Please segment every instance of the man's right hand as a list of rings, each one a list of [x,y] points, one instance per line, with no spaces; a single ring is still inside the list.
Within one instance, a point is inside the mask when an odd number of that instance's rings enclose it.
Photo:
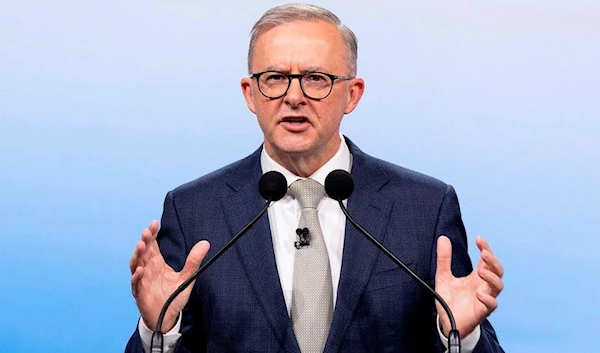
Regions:
[[[139,311],[147,327],[152,330],[156,330],[158,317],[163,306],[167,299],[176,289],[182,283],[198,269],[209,249],[209,242],[201,241],[194,245],[188,256],[181,272],[175,272],[170,266],[166,264],[157,244],[156,238],[159,228],[158,221],[154,220],[150,223],[149,227],[143,230],[141,240],[137,243],[136,248],[130,260],[131,280],[131,289]],[[193,282],[187,289],[177,296],[167,311],[161,330],[164,333],[168,332],[175,324],[178,316],[188,301],[193,286]]]

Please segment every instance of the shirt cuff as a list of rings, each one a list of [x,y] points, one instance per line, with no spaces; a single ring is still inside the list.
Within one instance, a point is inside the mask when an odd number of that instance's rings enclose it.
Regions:
[[[182,317],[181,312],[174,327],[168,332],[163,335],[163,353],[172,353],[181,335],[179,332],[180,330]],[[141,340],[144,352],[149,353],[151,352],[151,343],[153,331],[148,328],[141,317],[140,317],[138,325],[138,330]]]
[[[467,336],[461,339],[461,353],[472,353],[480,338],[481,332],[480,325],[477,325],[475,329]],[[439,318],[439,314],[436,320],[436,326],[441,340],[447,351],[448,345],[448,340],[441,331],[440,327]]]

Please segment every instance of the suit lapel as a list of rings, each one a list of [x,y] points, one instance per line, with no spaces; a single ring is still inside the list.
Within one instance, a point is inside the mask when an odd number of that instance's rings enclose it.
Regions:
[[[351,321],[353,314],[371,274],[380,251],[347,221],[346,222],[342,264],[334,315],[325,352],[337,351],[343,342],[346,330]],[[388,178],[373,159],[361,152],[351,141],[347,139],[353,158],[352,174],[355,182],[355,189],[347,204],[348,210],[355,221],[374,236],[378,241],[383,242],[384,238],[384,233],[388,223],[393,201],[379,189],[387,182]]]
[[[299,352],[285,303],[276,264],[276,263],[268,217],[266,213],[234,246],[238,253],[243,267],[254,293],[273,332],[286,352]],[[258,181],[262,173],[260,166],[260,149],[244,161],[241,166],[226,180],[232,191],[230,196],[225,198],[222,204],[232,237],[236,234],[251,220],[257,215],[265,203],[258,191]]]

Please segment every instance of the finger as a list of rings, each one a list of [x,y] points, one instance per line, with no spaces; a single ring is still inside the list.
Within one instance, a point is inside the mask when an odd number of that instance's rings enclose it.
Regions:
[[[156,234],[158,233],[153,233],[153,232],[150,228],[144,228],[142,231],[142,240],[147,244],[149,244],[156,239]]]
[[[151,247],[157,252],[159,252],[159,249],[158,244],[156,240],[158,235],[159,229],[159,224],[157,220],[153,220],[148,228],[151,233],[152,238]]]
[[[495,297],[502,291],[504,286],[503,282],[500,277],[491,271],[487,270],[479,270],[478,273],[481,278],[488,284],[489,288],[488,293]]]
[[[207,240],[203,240],[194,245],[187,257],[186,261],[180,275],[187,278],[199,268],[202,261],[206,255],[210,247],[210,245]]]
[[[501,278],[504,274],[504,270],[498,258],[491,252],[487,250],[483,250],[481,253],[481,257],[487,268],[488,269],[496,274]]]
[[[477,268],[480,269],[490,269],[495,272],[499,274],[501,274],[501,272],[496,272],[496,270],[500,270],[502,266],[495,266],[494,268],[490,268],[488,262],[484,261],[482,261],[484,257],[484,253],[487,252],[492,255],[493,255],[493,253],[489,244],[484,238],[479,235],[476,238],[476,244],[480,251],[481,255],[479,262],[478,260]],[[496,264],[499,265],[499,262]]]
[[[155,237],[158,232],[159,226],[159,224],[157,220],[152,220],[148,228]]]
[[[488,311],[488,315],[492,312],[498,307],[498,303],[495,297],[481,291],[477,291],[476,294],[477,299],[486,307]]]
[[[138,266],[133,273],[131,279],[131,288],[132,294],[136,299],[138,294],[139,292],[140,294],[142,283],[142,279],[144,275],[144,268],[140,266]]]
[[[149,254],[143,256],[146,262],[149,258],[150,259],[156,255],[160,252],[157,241],[156,240],[157,232],[155,233],[154,234],[150,228],[145,228],[142,232],[142,240],[146,245],[147,248],[146,251]]]
[[[445,276],[452,275],[451,269],[452,253],[452,247],[450,239],[447,236],[443,235],[438,238],[437,243],[437,268],[436,272],[438,276]]]
[[[480,251],[486,250],[490,252],[492,252],[491,248],[489,244],[482,236],[478,235],[477,234],[476,240],[476,244]]]
[[[140,258],[144,255],[146,248],[146,244],[141,240],[136,244],[136,248],[130,259],[129,265],[130,267],[130,271],[132,274],[132,276],[136,269],[140,264]]]

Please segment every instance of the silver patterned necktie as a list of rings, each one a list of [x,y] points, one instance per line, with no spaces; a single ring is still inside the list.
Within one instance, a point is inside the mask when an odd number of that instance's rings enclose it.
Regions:
[[[290,186],[290,191],[292,195],[299,203],[302,210],[298,229],[307,228],[309,245],[300,247],[296,251],[294,265],[291,317],[295,334],[302,353],[319,353],[323,352],[330,328],[333,312],[333,295],[332,282],[329,258],[318,216],[317,207],[325,192],[323,185],[312,179],[295,180]]]

